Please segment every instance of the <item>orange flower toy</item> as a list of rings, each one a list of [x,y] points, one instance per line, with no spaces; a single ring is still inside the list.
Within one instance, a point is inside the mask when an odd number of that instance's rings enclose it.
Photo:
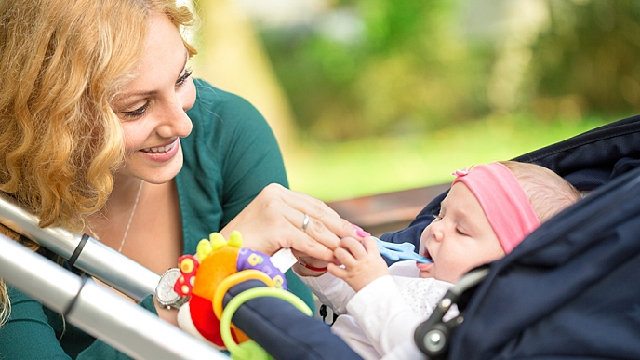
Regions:
[[[181,274],[175,284],[174,289],[182,298],[190,298],[179,309],[178,321],[181,328],[196,337],[211,342],[220,350],[228,349],[223,338],[226,329],[221,328],[221,319],[223,314],[222,299],[229,288],[236,284],[251,279],[256,279],[261,281],[269,287],[279,289],[288,296],[295,296],[286,291],[286,280],[284,274],[271,263],[270,257],[258,251],[242,247],[242,238],[240,232],[233,232],[227,242],[220,233],[211,233],[208,240],[204,239],[199,242],[195,255],[184,255],[178,260]],[[241,330],[230,324],[231,334],[234,345],[245,342],[249,339]]]

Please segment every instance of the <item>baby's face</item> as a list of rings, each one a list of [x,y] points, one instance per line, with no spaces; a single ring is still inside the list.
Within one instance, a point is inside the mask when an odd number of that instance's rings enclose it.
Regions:
[[[420,277],[432,277],[439,280],[456,283],[462,275],[477,266],[503,257],[505,253],[482,208],[473,194],[464,183],[459,182],[454,184],[449,193],[441,205],[441,212],[424,231],[421,236],[421,255],[433,259],[433,263],[422,264],[418,263],[420,270]]]

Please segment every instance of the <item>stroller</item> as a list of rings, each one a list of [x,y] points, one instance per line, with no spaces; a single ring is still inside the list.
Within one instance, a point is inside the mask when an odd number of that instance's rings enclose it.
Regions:
[[[470,271],[446,294],[430,318],[419,326],[415,333],[415,343],[425,359],[640,359],[640,286],[634,276],[640,268],[640,161],[640,116],[634,116],[590,131],[513,159],[547,167],[563,177],[584,194],[584,199],[544,223],[504,258]],[[412,243],[417,249],[421,232],[439,212],[446,192],[435,197],[406,229],[380,236],[383,240],[395,243]],[[358,359],[357,355],[339,348],[340,341],[331,341],[325,335],[327,356],[308,354],[303,357],[274,356],[279,359]],[[300,329],[314,327],[317,338],[324,330],[315,324],[299,325],[305,321],[299,317],[293,326]],[[257,332],[249,335],[269,350],[271,340]],[[444,322],[443,317],[454,303],[461,314]],[[260,311],[257,306],[252,310],[259,315]],[[311,345],[302,338],[301,345]],[[285,326],[279,329],[292,326],[288,321]]]
[[[583,200],[544,223],[507,256],[467,275],[447,295],[431,318],[416,329],[415,340],[419,348],[432,359],[602,359],[607,358],[640,359],[640,288],[636,276],[640,261],[640,116],[633,116],[513,159],[547,167],[562,176],[587,196]],[[411,233],[426,226],[424,217],[438,211],[440,202],[436,199],[424,209],[418,218],[404,233]],[[462,315],[446,322],[441,319],[449,303],[457,303]],[[393,234],[386,238],[395,242],[403,242],[404,234]]]
[[[640,210],[640,141],[640,116],[635,116],[587,132],[514,159],[547,167],[562,176],[586,195],[584,199],[543,224],[503,259],[473,270],[449,291],[432,316],[415,331],[415,342],[425,358],[472,359],[598,359],[609,358],[640,359],[640,288],[633,276],[640,267]],[[359,359],[324,323],[300,313],[290,304],[274,298],[257,298],[245,302],[233,315],[233,323],[277,359]],[[435,197],[405,230],[381,235],[382,240],[397,243],[409,242],[418,245],[419,235],[439,211],[440,203],[447,194],[443,193]],[[224,300],[225,304],[247,287],[260,286],[248,282],[231,287]],[[454,302],[460,310],[460,315],[445,322],[442,317]]]

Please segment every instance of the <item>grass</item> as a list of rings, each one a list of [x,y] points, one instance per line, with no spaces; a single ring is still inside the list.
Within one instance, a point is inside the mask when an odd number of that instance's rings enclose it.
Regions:
[[[600,117],[591,117],[578,122],[564,121],[542,122],[528,115],[511,115],[498,118],[487,118],[456,127],[448,128],[425,134],[408,135],[400,137],[376,138],[335,143],[306,142],[294,150],[284,154],[291,188],[296,191],[303,192],[325,201],[331,201],[378,193],[397,191],[452,181],[451,172],[459,168],[500,160],[506,160],[573,136],[611,121]]]

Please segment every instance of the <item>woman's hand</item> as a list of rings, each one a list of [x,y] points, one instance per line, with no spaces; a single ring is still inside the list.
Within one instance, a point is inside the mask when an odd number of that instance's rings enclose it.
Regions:
[[[379,277],[389,274],[388,266],[380,254],[376,240],[371,237],[366,237],[362,243],[354,238],[346,238],[342,239],[340,248],[335,249],[334,254],[336,258],[344,267],[343,268],[334,263],[328,263],[327,268],[328,272],[343,280],[357,292]]]
[[[270,184],[239,214],[220,232],[227,239],[233,230],[239,231],[242,235],[245,246],[272,255],[281,248],[291,248],[295,255],[305,254],[316,259],[328,261],[333,260],[333,249],[340,247],[340,238],[349,236],[361,239],[368,235],[362,230],[343,219],[323,202],[308,195],[291,191],[278,184]],[[305,222],[305,215],[309,216],[305,229],[301,228]]]

